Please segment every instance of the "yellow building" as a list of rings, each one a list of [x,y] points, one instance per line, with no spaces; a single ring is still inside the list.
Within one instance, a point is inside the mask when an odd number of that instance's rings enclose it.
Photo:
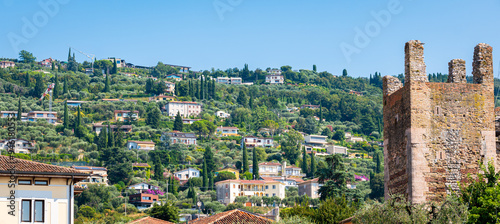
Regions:
[[[238,131],[240,130],[236,127],[225,127],[219,126],[221,127],[217,127],[216,131],[217,135],[225,137],[230,136],[239,136]]]
[[[74,184],[82,180],[88,179],[88,174],[69,168],[46,164],[4,156],[0,156],[0,211],[1,223],[47,223],[70,224],[74,223],[74,195],[82,192],[74,188]]]
[[[229,172],[235,174],[236,178],[239,179],[239,171],[235,169],[228,167],[223,169],[222,169],[218,171],[215,173],[216,175],[221,172]]]

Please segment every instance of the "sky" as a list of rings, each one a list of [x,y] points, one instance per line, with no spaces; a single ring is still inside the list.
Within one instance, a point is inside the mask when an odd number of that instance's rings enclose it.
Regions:
[[[466,60],[468,76],[472,71],[472,59],[474,46],[479,43],[487,43],[493,47],[494,68],[497,75],[500,41],[500,1],[490,0],[481,1],[373,0],[332,1],[322,0],[178,0],[156,1],[125,1],[111,0],[101,1],[51,0],[29,1],[0,0],[0,18],[3,22],[0,31],[0,58],[18,58],[19,50],[27,50],[40,60],[51,57],[60,60],[67,60],[69,46],[88,54],[95,54],[97,59],[112,57],[121,58],[136,65],[149,66],[156,65],[158,61],[168,64],[190,66],[194,71],[215,69],[242,68],[246,62],[250,69],[278,68],[289,64],[294,70],[311,69],[314,63],[319,71],[327,71],[335,75],[341,74],[343,69],[347,69],[349,75],[355,77],[366,77],[379,71],[382,75],[396,75],[404,72],[404,43],[410,40],[417,39],[425,43],[425,60],[428,73],[448,73],[448,63],[451,59],[460,58]],[[86,56],[76,52],[77,61],[89,60]]]

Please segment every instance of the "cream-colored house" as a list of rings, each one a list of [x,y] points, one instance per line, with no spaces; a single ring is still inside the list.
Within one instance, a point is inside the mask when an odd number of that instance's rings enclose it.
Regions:
[[[217,200],[222,203],[227,204],[233,203],[236,197],[241,196],[245,196],[249,197],[256,196],[262,197],[263,196],[271,197],[276,196],[282,199],[285,198],[285,188],[286,184],[278,181],[270,180],[271,181],[263,180],[225,180],[215,183],[216,187]]]
[[[0,156],[0,223],[44,223],[73,224],[74,220],[74,195],[82,192],[75,189],[74,184],[87,178],[90,175],[74,169],[25,160],[4,156]]]

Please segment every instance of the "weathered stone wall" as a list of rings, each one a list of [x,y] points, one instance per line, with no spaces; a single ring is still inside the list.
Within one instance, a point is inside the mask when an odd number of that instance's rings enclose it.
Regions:
[[[405,84],[402,88],[399,83],[392,78],[384,77],[384,130],[385,180],[386,198],[391,194],[405,194],[411,202],[418,203],[429,201],[439,201],[448,193],[452,191],[459,191],[458,183],[466,180],[466,175],[470,173],[477,173],[479,166],[478,161],[496,159],[497,155],[495,144],[494,105],[491,47],[485,44],[479,44],[474,51],[473,69],[475,84],[467,84],[465,80],[465,61],[458,59],[453,60],[449,63],[451,77],[447,83],[428,83],[423,58],[423,44],[418,41],[410,41],[405,46]]]
[[[462,59],[453,59],[448,63],[449,67],[448,79],[447,82],[450,83],[467,83],[466,78],[466,68],[465,61]]]

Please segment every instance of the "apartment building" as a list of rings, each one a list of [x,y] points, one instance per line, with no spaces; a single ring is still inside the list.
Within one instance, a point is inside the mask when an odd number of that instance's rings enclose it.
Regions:
[[[139,111],[135,110],[136,111],[122,110],[115,110],[114,113],[114,118],[115,122],[121,121],[121,122],[130,120],[132,118],[135,120],[139,119]]]
[[[222,84],[230,84],[237,85],[242,84],[242,78],[238,77],[217,77],[217,78],[216,82]]]
[[[70,224],[74,223],[74,219],[75,213],[74,208],[75,204],[74,196],[82,192],[82,189],[74,185],[79,182],[88,178],[89,174],[79,171],[75,169],[52,165],[4,156],[0,156],[0,214],[1,219],[0,223],[49,223]],[[8,187],[13,175],[10,169],[15,169],[15,185],[12,189]]]
[[[346,147],[334,145],[328,145],[326,148],[328,154],[341,154],[348,155],[348,148]]]
[[[51,124],[55,124],[57,121],[57,112],[41,111],[29,111],[31,112],[21,114],[21,120],[24,121],[30,121],[35,122],[40,119],[46,120],[47,122]],[[14,114],[16,118],[17,116],[17,111],[0,111],[1,117],[4,118],[9,117],[9,114]]]
[[[285,184],[281,182],[272,180],[234,180],[226,180],[215,183],[216,188],[217,200],[222,203],[226,205],[234,202],[235,198],[239,196],[244,196],[249,197],[256,196],[260,197],[264,196],[271,197],[276,196],[282,199],[285,198]]]
[[[129,196],[129,203],[134,205],[138,209],[145,209],[149,208],[153,206],[153,204],[159,204],[159,196],[157,195],[145,193],[138,193]]]
[[[274,141],[272,138],[268,138],[249,136],[245,136],[247,137],[242,138],[241,143],[242,147],[241,145],[242,148],[244,143],[245,145],[245,146],[249,148],[256,147],[270,147],[274,146]]]
[[[194,102],[182,101],[174,101],[170,102],[164,107],[166,112],[168,116],[173,117],[175,117],[179,112],[182,117],[197,116],[201,113],[202,109],[202,105],[198,103]]]

